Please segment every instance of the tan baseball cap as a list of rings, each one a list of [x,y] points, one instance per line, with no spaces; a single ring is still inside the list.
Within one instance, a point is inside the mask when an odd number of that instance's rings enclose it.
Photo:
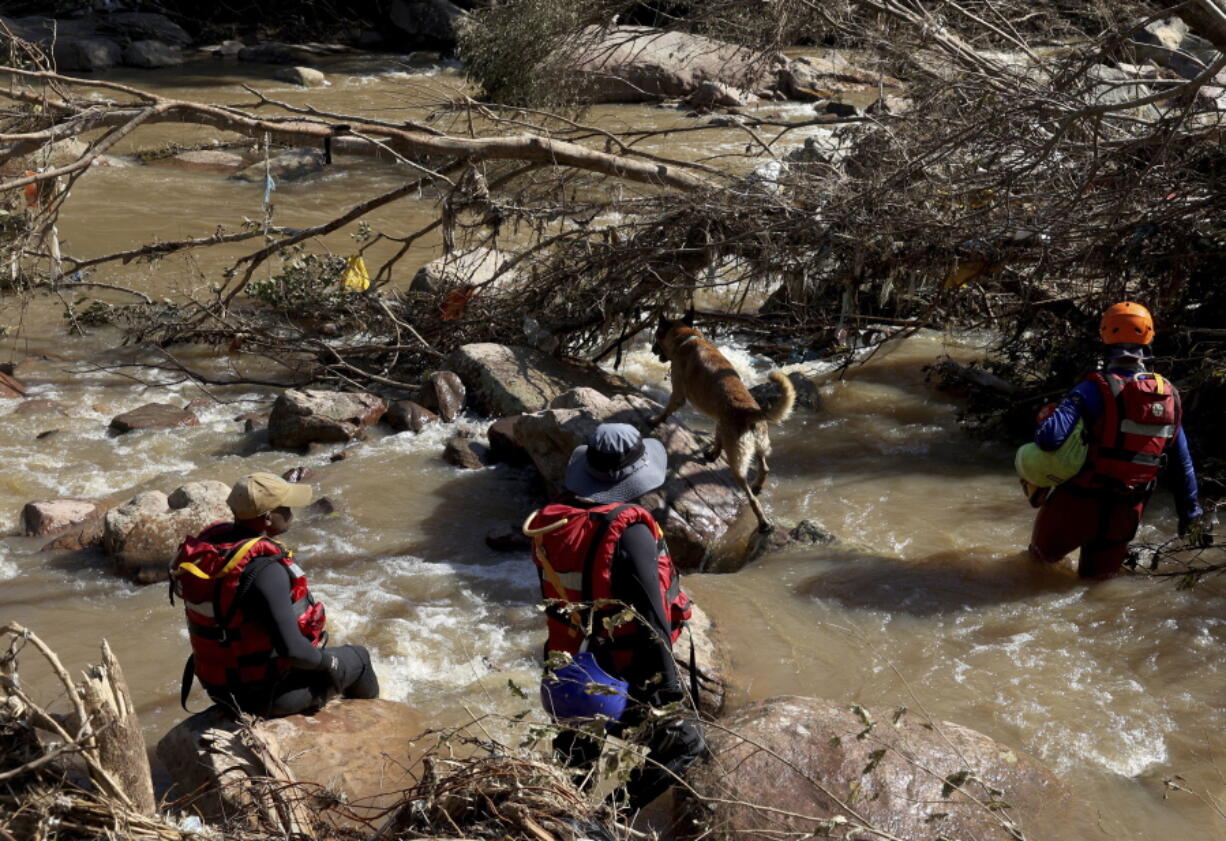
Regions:
[[[265,472],[258,472],[246,476],[234,485],[227,499],[227,503],[238,519],[249,519],[258,517],[280,506],[299,507],[309,504],[312,499],[312,490],[309,484],[290,483],[273,474]]]

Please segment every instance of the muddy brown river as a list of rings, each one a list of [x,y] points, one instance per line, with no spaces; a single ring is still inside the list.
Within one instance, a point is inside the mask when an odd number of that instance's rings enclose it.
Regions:
[[[687,575],[685,585],[724,629],[739,702],[790,692],[873,706],[902,706],[964,724],[1039,757],[1068,782],[1083,805],[1076,822],[1046,838],[1226,838],[1226,690],[1220,646],[1226,642],[1226,581],[1208,581],[1190,591],[1136,575],[1087,586],[1065,569],[1039,570],[1023,556],[1032,517],[1012,476],[1012,447],[967,438],[956,422],[957,404],[924,385],[922,367],[943,354],[965,359],[981,354],[984,337],[929,335],[888,346],[841,381],[818,363],[804,369],[820,383],[822,407],[797,414],[773,434],[775,457],[764,503],[774,517],[815,519],[852,546],[770,556],[733,575]],[[15,535],[21,505],[32,499],[69,495],[120,503],[143,489],[171,490],[189,478],[231,481],[244,473],[310,464],[320,470],[316,488],[337,502],[337,513],[297,523],[289,535],[329,610],[334,639],[367,643],[381,672],[384,695],[443,718],[468,708],[513,711],[525,704],[507,690],[508,679],[532,687],[542,632],[535,575],[527,554],[493,554],[482,542],[487,527],[521,518],[533,503],[528,474],[506,466],[461,473],[438,457],[456,425],[436,425],[420,435],[382,433],[343,463],[268,450],[233,417],[266,406],[273,392],[254,388],[201,389],[163,374],[140,381],[99,367],[122,356],[110,331],[69,338],[58,299],[48,295],[23,306],[13,297],[0,297],[0,361],[16,361],[33,394],[69,405],[70,416],[13,416],[14,400],[0,403],[0,532]],[[42,635],[74,671],[97,659],[99,639],[108,638],[126,669],[150,744],[179,719],[178,680],[188,647],[180,609],[169,606],[164,586],[137,587],[111,576],[107,562],[38,553],[42,539],[0,537],[0,621],[17,620]],[[209,234],[217,225],[261,216],[262,187],[217,175],[135,164],[94,168],[75,188],[60,226],[65,253],[84,258],[163,238]],[[255,85],[272,97],[348,113],[420,118],[461,82],[455,70],[374,58],[346,58],[327,68],[334,86],[308,92],[271,81],[271,69],[219,62],[114,78],[174,96],[226,103],[251,102],[239,84]],[[320,222],[372,191],[409,177],[392,162],[340,160],[329,171],[275,191],[277,223],[294,226]],[[235,251],[101,270],[92,279],[122,283],[164,298],[215,279]],[[116,414],[150,401],[179,402],[209,397],[198,427],[109,438],[106,423]],[[656,126],[684,122],[676,112],[629,106],[599,108],[585,119],[604,126]],[[432,218],[429,201],[408,199],[383,209],[370,222],[402,234]],[[664,154],[699,156],[744,147],[744,136],[732,131],[660,146]],[[667,388],[665,369],[641,347],[628,355],[621,371],[655,395]],[[1159,539],[1175,527],[1172,502],[1162,495],[1152,505],[1142,538]],[[139,148],[202,138],[200,129],[156,128],[139,136]],[[398,285],[438,252],[438,241],[423,240],[397,271]],[[762,380],[768,363],[730,348],[748,378]],[[184,357],[217,371],[232,363],[199,349]],[[347,230],[311,246],[351,252]],[[27,658],[35,686],[53,689]],[[704,431],[711,423],[686,411],[682,416]],[[777,112],[801,114],[802,106],[771,106]]]

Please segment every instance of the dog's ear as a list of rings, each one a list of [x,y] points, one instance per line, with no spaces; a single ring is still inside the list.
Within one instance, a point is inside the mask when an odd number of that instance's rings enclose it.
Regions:
[[[692,307],[687,310],[681,322],[686,326],[692,327],[695,319],[695,311]]]

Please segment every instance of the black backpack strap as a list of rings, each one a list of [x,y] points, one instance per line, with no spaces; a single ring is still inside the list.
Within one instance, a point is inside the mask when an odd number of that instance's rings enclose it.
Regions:
[[[187,701],[195,678],[194,665],[194,653],[186,659],[181,681],[180,698],[181,707],[188,713],[193,713],[187,706]]]
[[[602,545],[612,523],[623,511],[634,506],[628,504],[624,504],[602,513],[588,512],[588,516],[598,520],[599,525],[590,545],[584,563],[582,577],[582,597],[584,601],[591,601],[592,597],[591,577],[596,554]]]
[[[253,585],[254,581],[261,571],[270,565],[276,563],[282,554],[275,555],[262,555],[252,559],[243,570],[240,576],[239,583],[229,609],[223,617],[220,611],[220,591],[222,579],[218,579],[214,594],[214,604],[215,616],[219,616],[218,627],[224,630],[228,629],[240,605]]]

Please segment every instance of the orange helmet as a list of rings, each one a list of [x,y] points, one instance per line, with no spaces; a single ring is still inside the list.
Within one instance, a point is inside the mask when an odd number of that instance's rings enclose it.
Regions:
[[[1105,344],[1134,344],[1147,345],[1152,342],[1154,335],[1153,321],[1150,312],[1142,305],[1132,302],[1122,302],[1113,305],[1105,311],[1100,326],[1100,337]]]

